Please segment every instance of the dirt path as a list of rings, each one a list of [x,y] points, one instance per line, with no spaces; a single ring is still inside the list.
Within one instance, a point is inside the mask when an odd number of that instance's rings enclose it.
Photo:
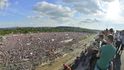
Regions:
[[[43,66],[39,66],[35,69],[38,70],[60,70],[61,69],[63,64],[65,63],[68,64],[72,63],[73,60],[80,54],[84,47],[84,44],[90,42],[92,40],[94,40],[92,39],[96,36],[95,35],[91,35],[89,36],[85,39],[79,42],[78,45],[76,44],[72,45],[74,46],[80,46],[73,51],[74,52],[69,53],[65,56],[60,58],[51,64]]]

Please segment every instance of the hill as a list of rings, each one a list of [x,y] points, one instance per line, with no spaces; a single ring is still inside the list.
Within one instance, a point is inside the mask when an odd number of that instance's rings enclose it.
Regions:
[[[0,35],[12,34],[23,33],[23,34],[30,33],[44,32],[86,32],[91,33],[95,33],[99,30],[93,30],[84,28],[74,27],[61,26],[59,27],[23,27],[9,28],[1,28],[0,31]]]

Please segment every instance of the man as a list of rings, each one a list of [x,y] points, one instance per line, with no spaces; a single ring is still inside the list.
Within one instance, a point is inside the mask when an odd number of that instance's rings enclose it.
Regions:
[[[111,28],[109,31],[108,35],[114,35],[114,30]]]
[[[107,70],[110,66],[110,64],[112,60],[113,59],[115,54],[116,54],[116,49],[113,45],[113,39],[114,39],[112,35],[108,35],[107,38],[106,42],[107,40],[107,44],[102,46],[100,49],[99,57],[100,57],[97,61],[96,63],[95,70]]]
[[[119,53],[120,53],[121,56],[123,49],[124,51],[124,31],[121,31],[121,37],[120,35],[121,43],[121,48]]]
[[[117,50],[117,54],[120,53],[121,43],[121,38],[120,31],[116,31],[115,38],[116,42],[115,42]]]
[[[99,48],[102,47],[102,46],[107,44],[104,38],[104,35],[99,35],[99,40],[100,40],[99,44]]]

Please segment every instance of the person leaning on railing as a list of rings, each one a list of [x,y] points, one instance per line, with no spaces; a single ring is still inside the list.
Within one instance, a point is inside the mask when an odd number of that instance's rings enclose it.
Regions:
[[[113,69],[111,62],[114,57],[116,53],[116,49],[113,45],[113,39],[114,39],[112,35],[108,35],[106,40],[107,42],[107,44],[102,46],[100,49],[99,54],[98,53],[99,58],[96,63],[95,68],[94,70],[107,70],[110,66],[112,70],[112,67]]]

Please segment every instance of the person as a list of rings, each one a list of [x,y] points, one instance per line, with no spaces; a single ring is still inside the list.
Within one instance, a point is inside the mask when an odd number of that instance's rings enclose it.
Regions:
[[[76,57],[75,62],[74,60],[74,65],[72,65],[72,68],[75,69],[77,68],[80,62],[80,57]]]
[[[109,30],[108,31],[107,27],[105,31],[108,32]]]
[[[121,55],[124,48],[124,31],[121,31],[121,37],[120,35],[121,43],[121,48],[119,54],[120,52],[120,56]]]
[[[70,66],[66,64],[63,64],[64,68],[63,70],[71,70]]]
[[[105,32],[104,35],[107,36],[109,32],[110,31],[106,28],[107,29],[103,32]]]
[[[100,40],[99,44],[99,48],[102,46],[107,44],[105,38],[104,40],[104,35],[99,35],[99,40]]]
[[[116,31],[115,38],[115,43],[117,50],[117,55],[120,51],[120,49],[119,49],[121,46],[121,38],[120,31]]]
[[[109,29],[108,35],[113,35],[114,37],[114,31],[112,27],[111,29]]]
[[[116,49],[113,45],[113,39],[114,39],[112,35],[108,35],[107,38],[106,42],[107,40],[107,44],[102,46],[100,49],[99,56],[99,58],[96,63],[94,70],[107,70],[110,66],[111,62],[114,57],[116,53]],[[111,69],[113,68],[112,66]]]

